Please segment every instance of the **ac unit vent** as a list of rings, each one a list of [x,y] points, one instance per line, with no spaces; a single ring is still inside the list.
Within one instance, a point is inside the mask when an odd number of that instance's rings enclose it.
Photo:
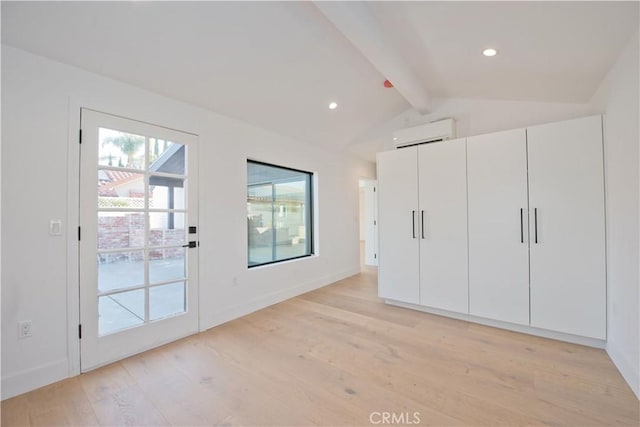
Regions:
[[[450,118],[441,120],[426,124],[404,129],[397,130],[393,133],[395,148],[404,148],[427,143],[444,141],[455,138],[455,120]]]

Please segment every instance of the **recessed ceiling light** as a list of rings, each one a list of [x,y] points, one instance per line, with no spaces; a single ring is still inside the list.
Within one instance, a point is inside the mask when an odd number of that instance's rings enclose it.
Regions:
[[[495,56],[497,54],[497,50],[493,48],[488,48],[483,50],[483,55],[489,57]]]
[[[332,110],[337,108],[338,104],[335,102],[331,102],[329,105],[329,109],[333,109]]]

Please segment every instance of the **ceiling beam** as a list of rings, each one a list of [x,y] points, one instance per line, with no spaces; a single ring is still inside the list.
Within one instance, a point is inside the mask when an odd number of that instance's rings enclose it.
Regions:
[[[393,46],[391,41],[384,33],[373,12],[365,2],[314,1],[315,5],[334,25],[373,65],[383,76],[391,82],[399,93],[408,101],[410,105],[422,114],[431,113],[431,98],[413,71]]]

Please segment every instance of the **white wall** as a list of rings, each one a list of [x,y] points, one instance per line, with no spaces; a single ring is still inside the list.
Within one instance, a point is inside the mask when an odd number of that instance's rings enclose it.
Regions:
[[[638,172],[639,152],[639,99],[640,95],[639,80],[639,37],[636,33],[605,78],[592,101],[594,109],[605,110],[604,126],[607,244],[608,322],[607,352],[636,394],[640,397],[640,326],[639,227],[639,176]]]
[[[198,134],[200,150],[200,326],[202,330],[292,296],[359,272],[358,178],[376,176],[373,164],[357,160],[347,153],[325,151],[247,124],[6,46],[2,46],[2,354],[2,397],[6,398],[66,377],[78,370],[77,312],[77,243],[74,231],[77,223],[77,192],[79,107],[83,106]],[[248,270],[246,264],[246,158],[275,163],[315,172],[317,181],[317,256],[296,261]],[[17,322],[21,320],[32,320],[33,337],[17,340]],[[64,236],[49,237],[48,230],[49,219],[63,219]]]

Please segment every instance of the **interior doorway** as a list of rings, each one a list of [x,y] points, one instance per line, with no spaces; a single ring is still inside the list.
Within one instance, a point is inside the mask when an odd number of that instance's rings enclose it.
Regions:
[[[363,265],[370,266],[378,266],[378,258],[377,254],[378,250],[377,217],[377,180],[363,179],[359,179],[359,200],[360,232],[361,258]]]

